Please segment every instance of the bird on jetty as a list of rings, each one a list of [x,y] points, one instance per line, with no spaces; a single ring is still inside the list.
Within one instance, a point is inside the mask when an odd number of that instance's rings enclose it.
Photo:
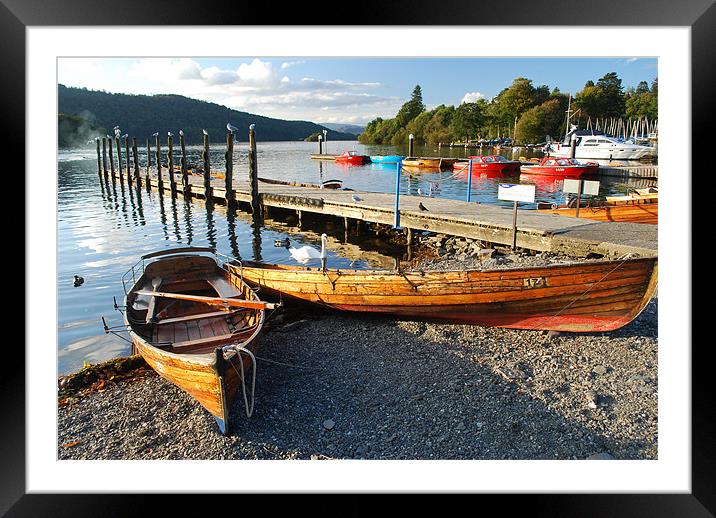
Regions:
[[[354,194],[354,195],[351,196],[352,201],[357,203],[363,200],[362,198]]]
[[[209,133],[206,131],[208,130],[202,129],[203,135],[207,135],[208,137]]]
[[[152,134],[153,137],[157,137],[159,134],[159,132],[156,132]]]
[[[231,125],[231,123],[227,123],[227,130],[233,133],[240,131],[235,126]]]
[[[428,210],[422,203],[421,201],[418,206],[421,211],[428,211]]]
[[[183,130],[179,130],[179,134],[180,136],[184,136],[184,134]]]
[[[73,283],[74,287],[78,287],[80,286],[84,283],[84,279],[82,277],[75,275],[73,277]]]
[[[274,242],[274,246],[277,247],[284,247],[289,248],[290,246],[290,241],[288,237],[287,238],[280,240],[275,240]]]
[[[122,139],[126,139],[125,140],[128,138],[128,134],[124,134],[123,136],[122,134]]]
[[[172,132],[168,132],[167,134],[169,137],[173,137],[173,136]]]
[[[299,262],[304,264],[313,259],[326,259],[326,250],[327,236],[324,232],[321,236],[321,248],[320,252],[311,246],[304,246],[300,248],[295,248],[293,247],[289,248],[289,253],[291,254],[292,258]]]

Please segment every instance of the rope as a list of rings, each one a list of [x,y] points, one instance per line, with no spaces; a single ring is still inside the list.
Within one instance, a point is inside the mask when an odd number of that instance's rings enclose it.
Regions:
[[[234,349],[238,356],[241,369],[241,373],[240,374],[233,362],[229,361],[235,371],[240,378],[242,383],[242,390],[246,413],[247,417],[250,418],[253,413],[255,398],[255,390],[256,372],[257,368],[256,363],[256,359],[252,352],[240,345],[236,345],[228,347]],[[241,352],[246,352],[252,362],[252,375],[251,400],[250,404],[247,396],[245,375],[242,357],[241,356]]]

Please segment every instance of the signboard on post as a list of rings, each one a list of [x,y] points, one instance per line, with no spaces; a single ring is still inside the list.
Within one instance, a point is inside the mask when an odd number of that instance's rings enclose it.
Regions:
[[[595,181],[572,179],[565,179],[563,183],[563,192],[578,194],[580,193],[580,181],[582,184],[581,194],[592,195],[598,195],[599,193],[600,181]]]
[[[499,184],[498,189],[498,199],[509,201],[534,203],[535,199],[535,186],[526,184]]]
[[[498,200],[514,201],[513,213],[512,246],[513,252],[516,248],[516,235],[517,213],[518,202],[523,202],[534,203],[535,199],[535,186],[527,184],[499,184],[498,189]]]

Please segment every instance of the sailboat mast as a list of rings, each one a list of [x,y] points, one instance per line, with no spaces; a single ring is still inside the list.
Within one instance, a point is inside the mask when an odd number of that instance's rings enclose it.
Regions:
[[[570,92],[568,101],[567,118],[566,116],[565,134],[564,141],[566,141],[569,131],[570,116],[571,108],[571,94]]]

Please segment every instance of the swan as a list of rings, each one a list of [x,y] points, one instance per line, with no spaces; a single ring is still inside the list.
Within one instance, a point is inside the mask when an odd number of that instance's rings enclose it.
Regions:
[[[324,232],[321,236],[321,252],[310,246],[305,246],[298,248],[291,247],[288,249],[293,259],[304,264],[313,259],[326,259],[326,250],[327,236]]]

